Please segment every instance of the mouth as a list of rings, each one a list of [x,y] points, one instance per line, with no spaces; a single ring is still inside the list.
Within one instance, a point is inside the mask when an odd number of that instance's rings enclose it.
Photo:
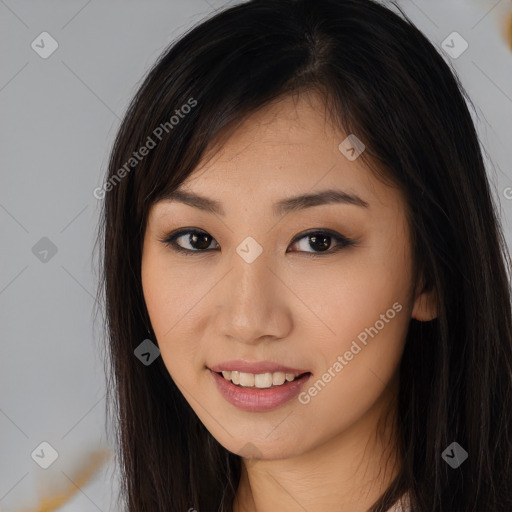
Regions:
[[[270,389],[283,386],[290,382],[296,381],[308,375],[311,375],[311,372],[293,373],[289,373],[281,371],[256,374],[246,372],[234,371],[220,371],[215,373],[229,382],[238,387],[244,388],[261,389]]]
[[[217,389],[227,402],[240,409],[251,412],[262,412],[275,409],[290,401],[298,395],[312,376],[312,372],[302,372],[297,374],[281,372],[269,372],[262,374],[252,374],[235,371],[215,371],[208,369]]]

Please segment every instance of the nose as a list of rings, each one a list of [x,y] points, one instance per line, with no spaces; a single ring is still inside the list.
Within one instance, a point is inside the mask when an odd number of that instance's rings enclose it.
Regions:
[[[249,263],[235,253],[230,263],[231,269],[225,277],[219,284],[215,296],[216,324],[217,334],[247,344],[256,344],[266,340],[276,340],[285,338],[292,329],[292,316],[289,303],[290,293],[277,272],[270,267],[268,259],[264,252],[255,260]]]

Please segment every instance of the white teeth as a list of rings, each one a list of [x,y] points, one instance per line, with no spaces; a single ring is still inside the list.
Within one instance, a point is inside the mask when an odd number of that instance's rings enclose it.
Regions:
[[[255,383],[255,375],[250,373],[240,372],[240,386],[249,387],[254,387]]]
[[[271,373],[267,373],[263,374],[259,374],[255,375],[254,379],[254,383],[255,387],[262,388],[268,388],[272,386],[273,382],[273,374]]]
[[[281,372],[280,371],[271,373],[269,372],[261,374],[253,374],[244,372],[232,371],[222,371],[222,374],[225,379],[243,387],[254,387],[262,389],[271,387],[272,385],[277,386],[283,385],[284,383],[293,381],[296,377],[294,374]]]
[[[274,372],[272,376],[273,385],[282,385],[286,381],[286,377],[284,372]]]

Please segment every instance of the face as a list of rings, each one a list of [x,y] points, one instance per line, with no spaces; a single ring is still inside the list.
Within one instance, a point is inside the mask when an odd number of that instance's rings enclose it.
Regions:
[[[242,455],[254,454],[266,459],[285,458],[307,452],[349,431],[375,413],[396,377],[410,317],[425,313],[425,297],[413,292],[412,259],[404,198],[399,190],[384,185],[348,150],[338,148],[347,136],[325,122],[323,105],[318,97],[282,100],[247,118],[213,159],[203,162],[178,190],[215,201],[215,210],[183,196],[153,204],[146,228],[141,269],[144,296],[161,355],[169,373],[203,424],[226,449]],[[290,197],[315,194],[331,189],[338,192],[309,201],[290,201]],[[229,370],[236,384],[216,373]]]

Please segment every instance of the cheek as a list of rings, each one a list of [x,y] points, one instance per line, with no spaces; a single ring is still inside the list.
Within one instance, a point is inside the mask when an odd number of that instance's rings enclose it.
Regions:
[[[194,308],[200,300],[201,296],[200,289],[196,293],[187,287],[189,280],[184,274],[177,272],[175,268],[171,268],[168,259],[155,249],[145,249],[143,254],[141,275],[144,298],[155,336],[164,362],[168,370],[173,376],[178,375],[191,365],[198,348],[199,336],[193,336],[195,330],[190,327],[194,321]]]
[[[325,293],[318,292],[311,301],[316,305],[318,315],[328,329],[315,348],[317,360],[320,364],[320,374],[315,376],[320,381],[304,400],[317,400],[313,397],[321,394],[323,398],[316,401],[320,409],[336,402],[340,407],[342,416],[352,409],[357,416],[357,411],[362,411],[377,398],[397,370],[402,354],[410,318],[409,292],[410,288],[411,268],[407,246],[398,239],[384,236],[372,238],[372,244],[356,252],[335,272],[330,273],[329,281],[323,282]]]
[[[348,350],[351,341],[363,333],[359,338],[364,342],[365,329],[370,329],[377,323],[378,337],[389,336],[391,340],[402,339],[409,323],[407,313],[410,308],[411,265],[407,249],[396,240],[384,235],[380,238],[374,237],[364,246],[358,247],[349,254],[344,255],[339,265],[333,265],[328,271],[321,269],[309,272],[307,279],[300,279],[301,285],[296,287],[297,295],[308,298],[307,302],[325,327],[323,339],[326,345],[337,351]]]
[[[368,242],[357,251],[340,274],[334,276],[333,283],[337,291],[331,304],[340,304],[349,325],[353,323],[361,328],[370,327],[397,301],[402,307],[402,311],[398,318],[398,323],[409,324],[406,313],[409,309],[410,293],[412,281],[412,264],[410,250],[406,236],[406,226],[402,223],[393,218],[388,225],[377,226],[372,236],[368,238]],[[399,228],[393,229],[388,227],[396,224]]]
[[[383,287],[377,295],[370,287],[364,287],[347,299],[343,298],[341,307],[337,308],[327,320],[336,334],[318,343],[311,355],[317,363],[314,378],[299,398],[303,408],[299,409],[300,416],[306,424],[314,421],[316,436],[333,436],[341,430],[347,429],[373,409],[375,404],[384,398],[383,393],[393,380],[399,367],[408,326],[408,320],[405,306],[398,300],[392,301],[397,295]],[[370,302],[366,297],[365,292],[375,294]]]

